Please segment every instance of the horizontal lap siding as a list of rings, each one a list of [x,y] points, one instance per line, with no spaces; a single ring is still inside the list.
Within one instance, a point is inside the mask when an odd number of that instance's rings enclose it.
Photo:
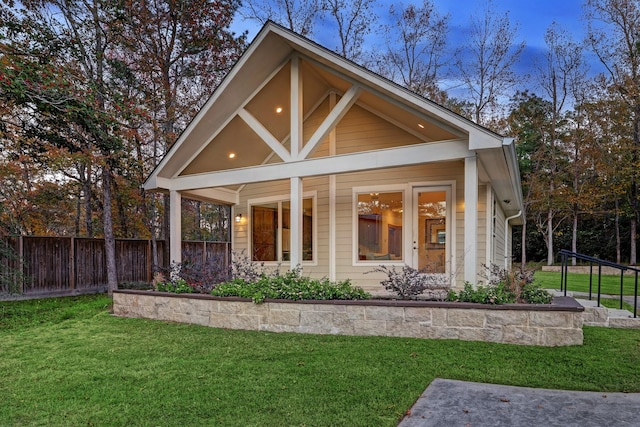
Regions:
[[[494,250],[492,262],[494,264],[504,267],[505,259],[504,260],[505,240],[505,232],[504,227],[506,218],[503,210],[499,203],[496,206],[496,224],[494,232],[495,236],[494,243]],[[510,251],[508,251],[507,256],[511,255]]]
[[[353,220],[352,187],[396,184],[440,182],[445,181],[456,183],[456,194],[451,195],[455,204],[452,208],[455,217],[456,251],[456,264],[455,279],[457,287],[461,285],[464,275],[463,267],[464,251],[464,162],[460,161],[445,162],[337,175],[336,211],[336,275],[338,280],[349,279],[373,291],[378,291],[382,289],[379,283],[382,277],[375,274],[367,274],[374,266],[353,266],[352,224]],[[338,125],[336,132],[336,153],[341,154],[382,149],[424,142],[407,132],[391,124],[355,104]],[[329,182],[328,177],[303,179],[303,191],[317,190],[317,266],[306,266],[303,271],[318,277],[327,276],[329,260],[329,219],[328,206]],[[243,214],[243,218],[249,219],[247,200],[271,196],[289,197],[290,185],[288,180],[247,185],[241,193],[240,204],[235,211]],[[478,218],[479,228],[484,234],[478,237],[479,254],[486,260],[486,201],[481,199],[478,205],[479,211]],[[250,222],[244,220],[240,226],[235,224],[234,245],[236,250],[248,250]],[[323,105],[305,121],[305,139],[311,135],[325,116],[328,105]],[[318,146],[312,157],[321,157],[329,155],[328,139]]]
[[[394,126],[362,108],[355,105],[347,114],[340,123],[337,128],[337,154],[342,154],[382,149],[420,143],[424,142],[414,136],[399,128]]]
[[[353,232],[352,228],[354,211],[352,187],[384,185],[415,183],[419,184],[432,182],[447,181],[456,181],[457,194],[453,195],[457,217],[456,225],[457,251],[457,259],[462,259],[464,236],[464,213],[463,209],[464,185],[464,171],[462,162],[444,162],[417,166],[404,167],[341,175],[336,179],[338,187],[336,205],[338,212],[336,216],[336,228],[338,237],[336,250],[337,256],[337,278],[342,279],[348,278],[372,292],[378,292],[383,290],[379,282],[385,277],[379,273],[368,273],[376,266],[375,264],[359,266],[353,266]],[[405,254],[405,262],[409,263],[408,254]],[[455,277],[462,277],[462,271]],[[459,260],[458,265],[460,269],[462,263]]]
[[[328,177],[317,177],[303,180],[303,192],[316,192],[316,212],[314,212],[315,220],[317,222],[316,245],[317,252],[315,258],[317,265],[311,265],[307,262],[303,262],[303,273],[321,277],[328,275],[328,258],[329,250],[328,245],[329,225],[328,200],[329,190]],[[234,223],[234,251],[249,254],[249,233],[251,229],[251,220],[248,205],[250,200],[268,197],[276,197],[280,199],[290,199],[290,181],[276,181],[247,185],[242,191],[239,204],[236,208],[236,213],[242,213],[244,220],[240,225]]]

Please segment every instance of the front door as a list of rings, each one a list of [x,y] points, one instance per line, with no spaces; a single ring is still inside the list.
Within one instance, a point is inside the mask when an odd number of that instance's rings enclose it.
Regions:
[[[413,267],[426,274],[442,276],[442,279],[446,281],[450,263],[448,248],[450,244],[450,236],[449,211],[450,187],[443,186],[433,187],[413,187]]]

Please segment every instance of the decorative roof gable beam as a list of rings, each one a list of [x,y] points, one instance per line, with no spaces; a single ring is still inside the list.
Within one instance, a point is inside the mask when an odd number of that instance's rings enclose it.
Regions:
[[[315,176],[346,173],[368,170],[380,169],[417,164],[463,159],[470,156],[467,141],[463,139],[419,144],[373,151],[369,151],[326,157],[308,159],[275,164],[267,164],[253,167],[182,176],[174,179],[166,181],[169,189],[181,191],[193,189],[271,181],[296,177],[301,178]]]
[[[389,95],[385,94],[372,85],[367,85],[367,91],[384,100],[408,112],[425,121],[440,127],[461,138],[467,136],[465,132],[443,121],[439,120],[428,114],[421,113],[415,107],[411,107]],[[434,106],[444,109],[444,108],[427,99],[420,96],[404,88],[385,82],[383,78],[379,78],[380,82],[386,86],[390,92],[406,100],[408,99],[407,95],[412,98],[419,101],[429,112]],[[319,61],[309,57],[304,57],[305,61],[312,63],[318,67],[354,85],[360,85],[361,83],[355,79]],[[452,117],[456,115],[447,110]]]
[[[285,147],[252,115],[247,110],[243,109],[238,112],[238,115],[275,153],[285,162],[291,161],[291,156]]]
[[[303,141],[303,83],[300,63],[300,59],[298,55],[293,55],[291,59],[290,78],[290,149],[292,158],[297,160]]]
[[[357,100],[363,89],[358,85],[354,85],[349,89],[336,105],[314,133],[299,154],[298,159],[305,159],[313,153],[320,144],[338,124]]]

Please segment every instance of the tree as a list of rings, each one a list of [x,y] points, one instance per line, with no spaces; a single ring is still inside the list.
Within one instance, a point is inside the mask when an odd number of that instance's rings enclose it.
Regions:
[[[147,160],[140,154],[140,163],[153,168],[176,140],[177,136],[189,123],[245,48],[245,34],[237,37],[227,30],[240,3],[235,0],[212,2],[205,0],[158,0],[151,2],[143,0],[127,0],[124,5],[124,13],[127,18],[123,24],[121,58],[133,72],[138,82],[141,93],[140,102],[146,111],[148,126],[140,132],[147,143]],[[150,214],[148,219],[153,245],[154,266],[159,264],[155,242],[156,205],[152,197],[148,202]],[[163,234],[165,239],[165,259],[169,259],[169,196],[164,196]]]
[[[22,18],[11,14],[12,21],[6,22],[4,28],[12,42],[3,46],[4,54],[15,66],[3,69],[2,82],[3,98],[9,99],[30,114],[32,137],[49,145],[75,153],[90,153],[99,161],[101,181],[103,225],[108,288],[110,292],[117,288],[117,282],[112,214],[112,171],[122,154],[122,127],[114,113],[117,87],[109,84],[109,50],[119,28],[119,11],[114,3],[92,2],[24,2],[25,8],[20,10]],[[57,10],[55,17],[50,10]],[[48,145],[41,145],[45,152]]]
[[[630,264],[634,266],[637,262],[637,225],[640,214],[639,188],[640,172],[640,16],[640,5],[638,1],[632,0],[586,0],[586,12],[588,24],[588,39],[591,46],[605,68],[607,77],[616,94],[625,104],[629,111],[629,116],[632,126],[633,143],[629,151],[629,163],[632,171],[628,185],[628,195],[632,212],[630,227],[631,237]]]
[[[337,53],[350,60],[357,61],[361,59],[363,54],[363,46],[365,37],[370,31],[372,22],[371,15],[372,15],[371,8],[373,0],[354,0],[350,1],[342,0],[325,0],[325,6],[332,20],[336,22],[339,41],[339,45],[334,49]]]
[[[574,128],[570,133],[570,122],[566,121],[565,112],[567,104],[585,82],[585,72],[581,46],[574,42],[568,33],[561,29],[555,21],[545,32],[545,40],[547,47],[544,63],[539,65],[537,77],[540,85],[549,100],[551,108],[551,113],[548,140],[550,156],[548,160],[548,174],[547,178],[549,195],[555,194],[557,185],[564,185],[562,181],[567,171],[563,166],[555,163],[566,161],[565,156],[557,154],[568,148],[561,145],[573,142],[573,157],[572,162],[574,166],[579,165],[582,145],[579,130]],[[557,207],[550,204],[546,214],[547,265],[552,265],[554,257],[553,231],[554,227],[554,213],[558,212]],[[577,225],[579,204],[579,177],[580,169],[574,169],[572,186],[573,192],[573,251],[577,250]],[[572,134],[576,138],[566,138]]]
[[[264,25],[267,21],[271,20],[295,32],[304,36],[309,37],[313,34],[314,27],[323,9],[322,0],[310,0],[306,1],[288,0],[246,0],[240,10],[240,14],[246,19],[252,20]]]
[[[509,133],[516,137],[516,146],[522,178],[523,192],[524,218],[531,218],[534,224],[535,214],[541,199],[545,195],[546,185],[543,185],[539,177],[546,174],[546,167],[545,142],[548,137],[550,120],[552,115],[552,107],[550,103],[535,95],[527,92],[520,92],[513,99],[513,107],[508,119],[509,127]],[[522,225],[521,258],[522,266],[527,263],[527,221]]]
[[[489,111],[500,106],[501,98],[509,96],[508,91],[515,86],[518,80],[513,67],[525,46],[525,42],[515,43],[517,26],[512,26],[508,13],[498,17],[490,0],[486,4],[485,8],[481,15],[471,16],[471,31],[469,36],[462,47],[458,48],[454,54],[454,67],[457,72],[456,78],[459,78],[467,93],[467,97],[473,104],[473,119],[477,124],[485,125],[489,123]]]
[[[382,63],[379,67],[384,75],[417,93],[440,102],[446,98],[444,94],[438,87],[439,70],[443,65],[443,58],[448,30],[449,15],[442,16],[438,13],[432,0],[424,0],[421,8],[411,4],[405,8],[402,4],[389,6],[389,14],[393,24],[382,27],[387,43],[387,52],[382,57]]]

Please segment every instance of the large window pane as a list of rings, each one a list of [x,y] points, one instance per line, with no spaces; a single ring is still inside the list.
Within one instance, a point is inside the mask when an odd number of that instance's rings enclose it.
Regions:
[[[254,261],[290,261],[291,235],[290,201],[282,201],[270,204],[252,205],[252,237],[253,247],[252,252]],[[307,261],[313,261],[313,198],[308,198],[303,200],[302,260]],[[281,242],[279,251],[277,242]]]
[[[403,192],[397,192],[377,193],[358,193],[357,209],[358,217],[358,255],[360,260],[378,261],[383,260],[403,260],[402,232],[403,216]]]
[[[277,239],[278,235],[277,231],[278,221],[278,204],[271,204],[269,205],[256,205],[252,206],[252,230],[253,252],[252,260],[257,261],[277,261],[276,255],[277,251]]]

